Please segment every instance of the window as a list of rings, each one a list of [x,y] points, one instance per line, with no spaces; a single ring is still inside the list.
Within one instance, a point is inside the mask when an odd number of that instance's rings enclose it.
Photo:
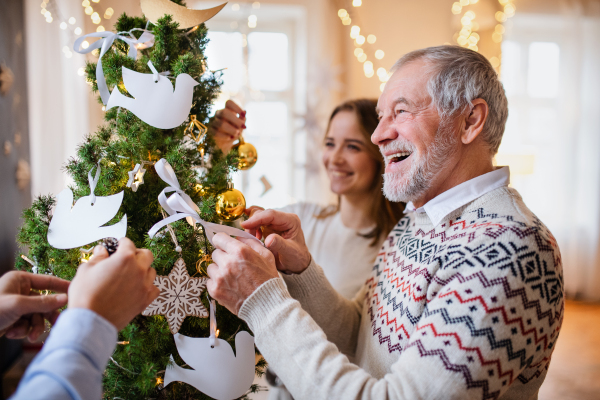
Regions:
[[[299,64],[307,62],[297,44],[296,16],[304,13],[279,13],[269,9],[270,5],[261,5],[259,10],[254,9],[248,4],[238,6],[235,11],[229,5],[208,23],[210,40],[206,52],[208,69],[213,70],[224,69],[222,92],[213,110],[222,108],[228,99],[235,101],[247,111],[247,128],[244,132],[245,141],[251,143],[257,148],[258,160],[254,167],[246,171],[240,171],[233,176],[234,186],[243,192],[248,205],[259,205],[265,207],[280,207],[304,198],[303,164],[298,168],[298,159],[302,160],[307,147],[294,131],[294,117],[305,105],[299,104],[297,70],[306,70]],[[257,15],[256,28],[249,28],[247,22],[250,15]]]

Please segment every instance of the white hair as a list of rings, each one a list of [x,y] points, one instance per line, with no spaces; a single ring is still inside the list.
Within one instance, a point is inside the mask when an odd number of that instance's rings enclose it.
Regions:
[[[430,66],[430,75],[427,90],[442,120],[459,113],[470,111],[472,107],[472,101],[479,98],[486,101],[489,111],[482,133],[482,137],[488,145],[492,155],[497,153],[503,135],[508,114],[508,104],[503,86],[489,61],[482,55],[472,50],[457,46],[445,45],[417,50],[406,54],[397,61],[391,69],[392,73],[409,63],[418,60],[424,60]]]

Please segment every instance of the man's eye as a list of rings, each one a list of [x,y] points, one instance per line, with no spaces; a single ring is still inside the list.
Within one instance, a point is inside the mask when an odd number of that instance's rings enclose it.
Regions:
[[[397,111],[396,109],[396,114],[401,114],[406,112],[406,110],[402,109],[398,109]]]
[[[334,147],[334,143],[332,142],[326,142],[325,145],[327,147]]]

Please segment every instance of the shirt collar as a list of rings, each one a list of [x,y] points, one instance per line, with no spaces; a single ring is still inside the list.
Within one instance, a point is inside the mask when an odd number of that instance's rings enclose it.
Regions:
[[[412,202],[407,203],[404,213],[408,213],[412,212],[421,213],[425,212],[430,219],[433,225],[437,226],[445,216],[457,209],[491,191],[503,186],[508,186],[510,179],[509,166],[497,167],[494,171],[484,174],[462,183],[442,193],[431,200],[417,210]]]

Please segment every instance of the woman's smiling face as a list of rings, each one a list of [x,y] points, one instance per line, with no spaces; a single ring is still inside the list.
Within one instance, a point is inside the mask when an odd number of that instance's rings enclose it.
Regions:
[[[365,194],[372,190],[378,171],[377,163],[368,153],[367,146],[371,145],[360,130],[360,125],[355,113],[351,111],[340,111],[332,118],[325,140],[323,154],[323,162],[330,180],[330,187],[333,192],[339,195],[356,195]]]

